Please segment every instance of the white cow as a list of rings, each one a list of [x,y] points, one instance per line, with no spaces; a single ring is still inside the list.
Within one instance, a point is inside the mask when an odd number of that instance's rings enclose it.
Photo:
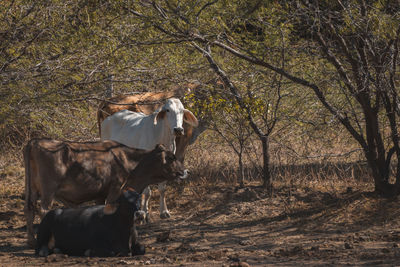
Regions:
[[[184,134],[184,130],[182,126],[184,121],[194,127],[198,127],[198,122],[195,116],[189,110],[185,109],[180,100],[175,98],[169,98],[161,108],[152,114],[146,115],[143,113],[126,110],[119,111],[108,117],[101,123],[101,140],[113,140],[133,148],[145,149],[147,150],[152,149],[158,144],[162,144],[175,153],[176,148],[175,143],[175,137]],[[165,198],[166,182],[158,185],[160,196],[160,218],[167,218],[171,216],[167,208]],[[142,209],[146,214],[148,220],[148,202],[151,195],[150,188],[146,188],[143,192],[145,197],[142,203]]]

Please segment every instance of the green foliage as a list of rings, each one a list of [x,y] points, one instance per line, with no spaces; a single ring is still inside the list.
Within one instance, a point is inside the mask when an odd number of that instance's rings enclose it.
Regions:
[[[153,39],[158,38],[158,33],[151,29],[135,16],[129,13],[132,3],[128,1],[39,1],[18,0],[0,2],[0,80],[0,140],[9,144],[20,144],[31,136],[44,135],[62,138],[69,137],[74,139],[95,137],[97,133],[89,131],[95,122],[95,110],[107,87],[109,75],[114,75],[114,91],[128,93],[133,91],[154,90],[164,90],[175,85],[191,68],[190,62],[182,59],[188,55],[186,51],[180,52],[172,45],[151,44]]]
[[[385,103],[398,101],[398,54],[392,53],[399,41],[400,8],[398,2],[389,0],[361,1],[314,1],[233,1],[183,0],[159,1],[97,0],[59,1],[14,0],[0,2],[0,138],[4,143],[19,144],[35,134],[74,139],[94,138],[95,110],[99,100],[103,98],[111,74],[114,78],[114,90],[118,93],[167,90],[195,82],[201,84],[202,92],[192,91],[185,100],[185,104],[200,118],[210,119],[214,127],[220,130],[227,142],[244,137],[237,134],[255,124],[265,133],[271,134],[277,142],[290,146],[292,140],[304,140],[299,134],[331,140],[323,133],[327,125],[338,126],[333,122],[338,118],[348,122],[347,129],[355,129],[352,134],[360,144],[367,135],[366,125],[370,119],[366,116],[369,103],[377,112],[377,126],[381,131],[384,149],[390,147],[397,135],[392,132],[399,118],[393,123]],[[207,50],[237,89],[242,104],[211,70],[208,63],[196,49],[196,44]],[[391,91],[390,98],[383,101],[380,92]],[[295,135],[290,139],[279,133],[287,131]],[[306,86],[297,80],[305,81],[315,87]],[[316,95],[311,88],[318,88]],[[365,98],[368,105],[359,100]],[[318,39],[320,34],[325,42]]]
[[[165,13],[164,17],[146,1],[137,2],[123,1],[40,1],[19,0],[12,2],[0,2],[0,26],[3,30],[0,36],[0,73],[2,80],[0,87],[0,136],[10,138],[12,143],[21,142],[33,135],[48,135],[56,137],[86,138],[96,136],[96,132],[90,132],[95,120],[96,99],[102,98],[110,74],[114,75],[114,91],[126,93],[145,90],[164,90],[192,80],[201,81],[206,92],[206,98],[189,97],[188,105],[200,117],[210,117],[221,127],[227,114],[236,114],[237,118],[245,122],[248,114],[237,105],[232,94],[210,82],[216,77],[186,39],[192,34],[199,33],[213,40],[224,38],[233,41],[253,55],[264,55],[267,47],[267,57],[276,62],[280,62],[279,48],[288,41],[292,25],[284,20],[285,12],[276,1],[258,1],[249,5],[248,1],[218,1],[210,5],[205,1],[170,1],[157,3]],[[214,49],[214,53],[240,90],[251,113],[264,128],[274,116],[272,109],[277,98],[275,77],[220,50]],[[289,49],[287,56],[292,59],[291,67],[297,67],[297,56]],[[290,104],[281,107],[286,115],[291,113]],[[290,94],[290,87],[285,87],[283,94]],[[246,96],[250,90],[251,96]]]

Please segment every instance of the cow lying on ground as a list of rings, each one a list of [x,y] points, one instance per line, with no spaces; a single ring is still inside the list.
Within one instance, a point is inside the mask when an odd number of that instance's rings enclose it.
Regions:
[[[157,145],[155,149],[148,151],[131,148],[113,141],[99,142],[68,142],[49,139],[32,139],[25,147],[24,151],[25,173],[25,206],[24,210],[27,222],[28,244],[32,247],[35,243],[33,227],[36,203],[39,197],[41,201],[41,215],[46,214],[50,208],[55,197],[66,205],[72,207],[88,201],[94,200],[99,204],[103,204],[106,199],[105,214],[111,214],[115,208],[113,204],[121,194],[121,189],[128,186],[141,193],[148,185],[186,177],[186,171],[182,163],[178,161],[173,153],[167,150],[161,145]]]
[[[149,115],[139,112],[134,112],[127,110],[120,111],[106,118],[101,125],[101,140],[113,140],[131,147],[143,149],[149,149],[159,142],[175,153],[175,137],[184,135],[184,130],[182,126],[184,121],[193,127],[197,127],[198,123],[197,119],[190,111],[185,109],[179,99],[170,97],[160,109]],[[161,218],[171,217],[166,205],[165,197],[166,183],[159,184],[160,198],[160,214]],[[151,193],[148,187],[143,193],[145,197],[143,202],[142,209],[146,214],[148,220],[148,202]]]
[[[99,205],[90,207],[59,209],[49,211],[44,217],[39,226],[38,230],[35,254],[41,256],[46,256],[52,253],[57,249],[62,253],[72,256],[96,256],[100,257],[115,256],[128,256],[131,251],[132,255],[144,255],[144,247],[137,242],[137,234],[134,225],[134,214],[139,208],[139,194],[134,191],[125,191],[117,201],[117,210],[112,214],[108,215],[104,214],[104,205]]]

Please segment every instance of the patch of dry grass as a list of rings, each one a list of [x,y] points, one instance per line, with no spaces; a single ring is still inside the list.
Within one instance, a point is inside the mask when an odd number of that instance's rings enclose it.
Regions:
[[[151,259],[154,265],[175,263],[193,265],[196,261],[206,265],[212,261],[220,263],[230,263],[233,258],[245,259],[252,264],[299,262],[313,264],[331,263],[342,265],[350,262],[356,265],[368,264],[377,260],[389,263],[395,262],[400,252],[395,246],[400,240],[400,213],[397,200],[382,199],[369,192],[374,189],[367,170],[361,163],[352,164],[348,163],[303,164],[292,166],[277,166],[272,169],[274,190],[271,196],[261,186],[259,170],[251,165],[247,165],[249,175],[244,188],[239,187],[237,181],[236,161],[229,149],[221,147],[208,148],[206,144],[200,143],[190,147],[187,157],[187,166],[191,171],[191,177],[183,183],[172,183],[168,186],[167,201],[173,218],[161,221],[158,217],[158,193],[155,189],[150,205],[154,222],[138,229],[149,253],[143,259],[133,258],[128,260],[143,263]],[[32,257],[32,251],[24,246],[26,240],[23,213],[24,170],[20,159],[12,158],[15,153],[1,158],[0,207],[0,227],[7,230],[2,232],[0,258],[18,266],[28,260],[34,264],[44,263],[42,259]],[[171,241],[157,242],[157,236],[166,231],[171,231]],[[71,264],[82,259],[70,257],[59,259],[60,263]],[[101,266],[114,265],[121,260],[110,258],[103,261]],[[97,259],[87,259],[87,265],[98,265]]]
[[[23,165],[21,160],[22,158],[22,153],[20,153],[21,156],[18,155],[20,151],[10,151],[6,154],[3,154],[0,158],[0,199],[0,203],[7,199],[13,196],[22,196],[25,187],[25,175]]]
[[[334,199],[345,192],[349,193],[358,192],[368,192],[373,190],[373,184],[367,166],[361,162],[314,162],[295,165],[278,165],[274,161],[271,168],[274,190],[273,197],[283,204],[284,213],[289,214],[300,209],[306,209],[315,204],[322,203],[326,204],[325,200]],[[188,199],[202,201],[209,192],[215,192],[216,188],[232,190],[238,190],[238,183],[237,158],[230,148],[220,143],[211,143],[201,137],[197,143],[189,147],[185,162],[191,173],[189,180],[181,184],[173,184],[169,193],[168,202],[169,207],[174,208],[178,206],[177,200],[183,195]],[[22,202],[24,191],[24,171],[21,151],[10,151],[0,157],[0,198],[3,203],[11,197],[19,196]],[[248,160],[245,165],[246,180],[244,184],[248,187],[261,186],[261,162],[256,163]],[[299,194],[307,196],[313,201],[304,201],[305,197],[298,198]],[[348,209],[355,213],[356,208],[350,209],[356,203],[349,203]],[[157,210],[158,201],[153,201]],[[155,191],[154,199],[159,192]],[[226,193],[221,192],[221,197]]]

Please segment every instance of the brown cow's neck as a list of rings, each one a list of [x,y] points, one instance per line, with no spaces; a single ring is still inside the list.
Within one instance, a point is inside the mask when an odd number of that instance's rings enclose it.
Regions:
[[[131,173],[128,178],[127,181],[127,185],[135,189],[138,193],[142,193],[143,190],[148,186],[152,184],[156,184],[162,181],[160,178],[161,174],[161,168],[160,168],[153,163],[155,162],[147,162],[146,160],[142,160]],[[152,163],[154,164],[149,164]]]
[[[146,177],[139,175],[135,174],[131,174],[128,179],[127,185],[130,187],[134,188],[135,190],[136,191],[141,194],[145,188],[152,184],[158,183],[158,181],[154,182],[151,181],[156,177],[154,175],[150,176],[147,175]]]

